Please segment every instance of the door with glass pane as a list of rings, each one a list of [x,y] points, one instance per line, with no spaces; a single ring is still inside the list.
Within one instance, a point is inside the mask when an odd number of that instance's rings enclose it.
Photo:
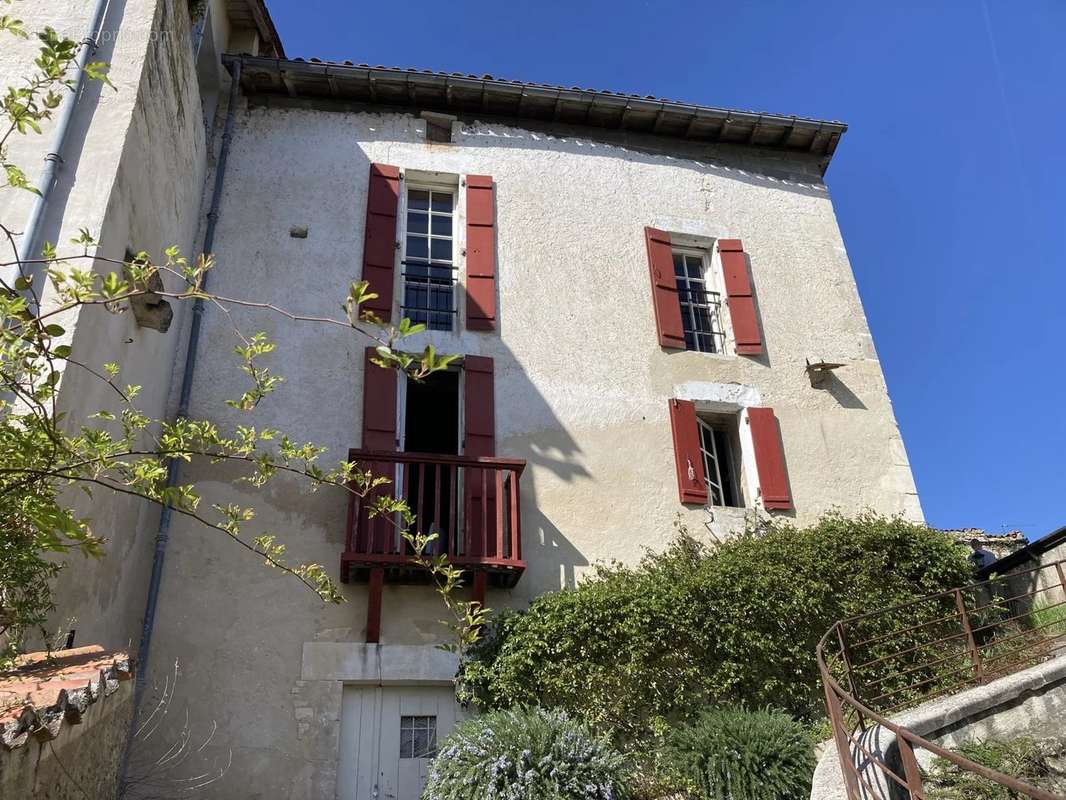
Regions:
[[[453,686],[415,687],[368,687],[346,686],[343,695],[342,724],[338,781],[338,797],[342,800],[419,800],[438,744],[452,729],[463,712],[455,702]]]

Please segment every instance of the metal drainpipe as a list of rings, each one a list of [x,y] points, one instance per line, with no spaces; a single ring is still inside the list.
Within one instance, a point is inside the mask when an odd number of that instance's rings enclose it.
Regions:
[[[101,31],[110,0],[97,0],[88,34],[81,42],[76,59],[77,70],[74,88],[64,99],[57,117],[56,128],[49,153],[44,157],[45,164],[37,184],[38,192],[19,243],[17,259],[23,263],[35,257],[42,224],[56,180],[59,166],[63,161],[63,153],[67,137],[85,80],[84,68],[97,49]],[[17,264],[6,270],[3,279],[10,287],[19,276],[19,269]]]
[[[166,504],[162,509],[159,522],[135,676],[132,721],[123,759],[122,778],[126,777],[140,707],[144,694],[151,642],[172,516],[172,507]],[[231,84],[214,184],[202,249],[205,254],[212,252],[234,122],[234,112],[239,92],[242,61],[238,58],[224,60],[231,77]],[[186,359],[183,372],[176,418],[185,418],[188,414],[205,302],[198,298],[193,305]],[[180,462],[173,458],[167,465],[167,488],[175,487],[179,482]],[[202,289],[207,289],[210,276],[210,271],[204,275]]]

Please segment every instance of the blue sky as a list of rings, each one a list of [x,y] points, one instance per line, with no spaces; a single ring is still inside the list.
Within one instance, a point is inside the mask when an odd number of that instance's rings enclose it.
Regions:
[[[523,80],[648,94],[704,104],[844,120],[850,126],[826,175],[928,518],[941,527],[977,526],[996,532],[1019,527],[1033,538],[1066,523],[1066,356],[1066,46],[1066,3],[1061,0],[959,0],[695,2],[421,2],[370,3],[347,0],[268,0],[288,55],[485,74]]]

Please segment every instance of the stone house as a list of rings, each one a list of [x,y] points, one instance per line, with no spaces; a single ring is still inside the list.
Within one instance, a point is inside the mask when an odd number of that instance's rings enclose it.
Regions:
[[[188,21],[183,0],[112,2],[101,57],[112,62],[118,94],[91,93],[78,108],[77,155],[65,159],[61,197],[45,220],[52,241],[82,226],[100,231],[101,255],[120,258],[130,247],[158,254],[169,244],[217,255],[211,291],[281,306],[300,315],[334,316],[352,280],[370,280],[378,316],[427,325],[408,345],[461,355],[455,368],[418,384],[369,363],[370,342],[345,331],[235,308],[229,316],[207,307],[190,351],[191,317],[180,309],[166,334],[140,326],[134,315],[77,319],[72,336],[94,361],[120,361],[127,381],[144,384],[149,414],[172,414],[184,396],[192,413],[228,427],[247,420],[223,404],[244,386],[233,360],[231,326],[266,331],[280,345],[272,363],[286,381],[254,414],[254,425],[279,428],[388,474],[449,557],[469,571],[469,592],[492,607],[523,606],[540,593],[572,585],[597,560],[633,561],[671,541],[677,520],[709,542],[733,535],[758,516],[784,516],[803,524],[834,508],[922,517],[916,489],[824,178],[845,124],[467,75],[287,59],[262,0],[211,0],[197,23]],[[111,534],[110,559],[69,571],[60,608],[79,617],[79,639],[117,648],[152,633],[149,684],[178,662],[192,730],[218,730],[202,754],[206,767],[232,759],[222,778],[204,791],[217,797],[417,798],[433,745],[462,714],[451,694],[454,661],[441,651],[440,603],[392,530],[347,496],[280,480],[260,495],[235,482],[236,470],[194,463],[181,476],[204,486],[205,502],[256,505],[262,526],[283,537],[293,559],[335,565],[347,603],[331,607],[193,522],[175,516],[160,540],[158,510],[132,501],[85,509]],[[90,0],[23,4],[69,21],[88,19]],[[98,400],[71,374],[63,389],[70,409]],[[143,617],[156,544],[166,548],[159,587]]]

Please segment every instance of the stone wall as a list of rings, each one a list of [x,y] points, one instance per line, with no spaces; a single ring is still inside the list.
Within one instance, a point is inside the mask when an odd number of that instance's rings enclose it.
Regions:
[[[98,646],[57,653],[53,661],[42,660],[13,675],[0,679],[0,797],[7,799],[30,798],[37,800],[79,800],[115,797],[118,775],[131,721],[133,685],[128,657],[123,653],[105,653]],[[30,657],[44,658],[43,652]]]

